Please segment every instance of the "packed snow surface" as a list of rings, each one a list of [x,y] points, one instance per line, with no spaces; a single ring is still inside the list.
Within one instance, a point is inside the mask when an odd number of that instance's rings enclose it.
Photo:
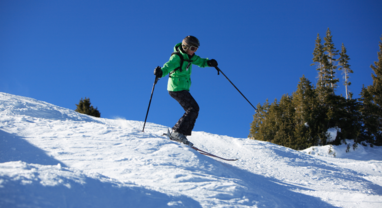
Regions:
[[[270,143],[242,138],[235,138],[203,132],[194,132],[189,139],[196,147],[225,158],[239,158],[234,162],[226,162],[203,155],[184,145],[170,140],[164,135],[168,127],[150,123],[146,125],[145,132],[142,132],[143,122],[120,119],[112,119],[96,118],[80,114],[74,111],[33,99],[0,92],[0,207],[171,207],[358,207],[382,207],[382,147],[359,146],[349,145],[333,146],[313,147],[303,151],[297,151]]]

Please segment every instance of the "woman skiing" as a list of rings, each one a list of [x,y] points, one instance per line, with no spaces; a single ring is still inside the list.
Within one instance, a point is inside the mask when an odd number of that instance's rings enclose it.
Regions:
[[[194,127],[199,111],[199,106],[189,91],[191,84],[191,80],[190,78],[192,70],[192,64],[202,67],[217,67],[217,61],[213,59],[209,60],[198,56],[195,53],[198,49],[200,45],[199,40],[193,36],[187,36],[182,42],[175,45],[174,52],[171,56],[168,62],[164,64],[162,68],[158,66],[154,71],[154,75],[158,78],[164,77],[169,74],[168,84],[167,89],[171,97],[172,97],[182,106],[185,111],[184,114],[172,128],[173,131],[169,135],[172,140],[181,142],[192,147],[194,145],[187,140],[186,136],[190,135]]]

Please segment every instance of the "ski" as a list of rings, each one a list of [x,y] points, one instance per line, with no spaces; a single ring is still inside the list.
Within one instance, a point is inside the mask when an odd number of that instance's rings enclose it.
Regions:
[[[229,159],[223,158],[207,152],[203,150],[197,149],[199,148],[192,146],[194,147],[190,147],[192,148],[198,152],[204,155],[212,157],[218,158],[222,160],[229,161],[236,161],[239,159]]]
[[[205,155],[210,157],[214,157],[222,160],[229,161],[236,161],[239,159],[231,159],[223,158],[207,152],[198,148],[194,146],[190,148],[192,148],[193,149],[200,153],[200,154]],[[168,133],[164,133],[163,135],[167,136],[170,140],[174,141],[176,140],[172,140],[169,134],[169,130]]]

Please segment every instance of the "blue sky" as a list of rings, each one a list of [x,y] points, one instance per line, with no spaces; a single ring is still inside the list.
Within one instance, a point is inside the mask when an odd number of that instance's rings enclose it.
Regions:
[[[322,1],[184,1],[57,1],[2,1],[0,7],[0,91],[34,98],[67,108],[74,109],[81,98],[88,97],[104,118],[121,118],[144,121],[154,79],[153,71],[156,66],[162,66],[169,58],[175,44],[179,43],[186,35],[193,35],[199,38],[201,45],[197,53],[200,57],[217,59],[220,68],[254,105],[262,103],[267,99],[271,102],[295,91],[300,78],[304,75],[314,84],[318,81],[315,66],[310,66],[317,33],[323,38],[328,27],[332,31],[334,46],[340,50],[343,42],[347,50],[353,71],[350,89],[357,98],[363,85],[372,85],[370,65],[377,61],[378,46],[382,32],[382,1],[375,0],[357,1],[350,0]],[[213,68],[201,68],[193,66],[191,93],[199,104],[201,110],[194,130],[238,137],[248,136],[254,110],[227,80]],[[148,121],[172,127],[183,113],[183,109],[167,94],[167,78],[162,78],[156,86]],[[343,80],[335,92],[344,95]],[[342,78],[342,73],[337,71],[337,77]]]

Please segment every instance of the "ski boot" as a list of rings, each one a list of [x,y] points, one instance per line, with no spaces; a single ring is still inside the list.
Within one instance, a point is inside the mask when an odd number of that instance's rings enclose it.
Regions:
[[[186,136],[180,133],[174,131],[170,133],[170,139],[176,141],[180,142],[187,145],[191,147],[193,147],[193,143],[189,142],[186,137]]]

